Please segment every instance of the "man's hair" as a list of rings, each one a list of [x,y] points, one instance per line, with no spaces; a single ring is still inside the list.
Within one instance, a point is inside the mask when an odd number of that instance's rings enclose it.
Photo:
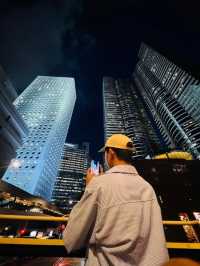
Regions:
[[[110,147],[106,147],[105,149],[106,153],[109,149],[112,149],[115,153],[118,159],[122,160],[130,164],[132,163],[133,159],[132,160],[133,151],[125,149],[122,149]]]

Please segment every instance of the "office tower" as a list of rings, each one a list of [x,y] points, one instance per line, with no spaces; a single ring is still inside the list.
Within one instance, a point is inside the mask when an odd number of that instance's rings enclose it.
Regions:
[[[151,48],[147,45],[143,43],[142,43],[138,54],[139,62],[143,63],[153,74],[162,86],[164,86],[167,91],[176,98],[178,98],[181,94],[188,86],[195,85],[199,84],[199,81],[197,80],[185,71],[173,63],[171,62],[165,57]]]
[[[143,158],[149,155],[151,156],[157,152],[162,147],[166,145],[160,133],[152,119],[151,114],[147,112],[146,107],[142,99],[139,95],[133,83],[129,80],[115,80],[110,77],[104,77],[103,82],[103,93],[104,115],[104,126],[105,140],[113,134],[118,133],[125,134],[133,140],[136,150],[133,158]]]
[[[17,97],[18,96],[16,91],[11,82],[4,71],[2,67],[0,65],[0,78],[1,90],[5,91],[6,94],[10,101],[13,102]]]
[[[200,124],[200,85],[190,85],[186,87],[186,88],[180,95],[178,99],[179,102],[185,109],[193,118],[195,120]]]
[[[117,93],[116,84],[114,79],[110,77],[104,77],[103,80],[103,97],[104,125],[104,130],[105,140],[115,133],[126,133],[123,131],[125,131],[123,123],[123,117],[121,111],[121,109],[119,103],[119,97]]]
[[[193,119],[189,110],[187,111],[181,103],[180,99],[181,95],[189,86],[198,84],[199,82],[161,55],[153,50],[145,44],[142,44],[139,53],[139,61],[133,75],[136,87],[148,106],[162,134],[165,138],[168,144],[192,153],[195,158],[200,158],[200,124]]]
[[[1,67],[0,68],[0,177],[2,176],[9,164],[11,159],[16,157],[16,150],[22,143],[22,138],[28,134],[28,129],[19,113],[17,111],[15,107],[12,102],[17,97],[17,93]]]
[[[18,167],[16,168],[9,167],[4,176],[3,175],[3,180],[16,186],[32,194],[43,197],[48,201],[51,197],[52,191],[57,173],[63,147],[67,134],[74,106],[76,98],[75,83],[73,78],[50,77],[46,76],[38,76],[23,92],[14,102],[15,107],[24,120],[29,130],[28,136],[23,139],[23,144],[17,151],[17,155],[16,159],[19,163]]]
[[[88,168],[89,164],[89,143],[83,143],[82,147],[77,145],[66,143],[64,146],[60,163],[59,172],[53,190],[51,202],[68,213],[80,198],[84,190],[85,184],[84,177]]]

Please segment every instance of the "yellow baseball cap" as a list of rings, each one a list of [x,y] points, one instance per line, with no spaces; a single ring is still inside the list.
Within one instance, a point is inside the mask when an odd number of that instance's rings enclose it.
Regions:
[[[100,149],[99,152],[104,152],[106,147],[114,148],[123,149],[134,151],[135,151],[135,148],[133,143],[131,139],[125,135],[121,134],[113,134],[112,136],[108,138],[105,144],[105,146]]]

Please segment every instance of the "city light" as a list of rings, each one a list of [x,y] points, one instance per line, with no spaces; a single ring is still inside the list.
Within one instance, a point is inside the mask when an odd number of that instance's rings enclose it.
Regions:
[[[19,232],[20,236],[24,235],[27,231],[24,227],[23,229],[20,229]]]
[[[10,163],[9,168],[14,169],[18,169],[22,164],[22,160],[16,159],[12,159]]]

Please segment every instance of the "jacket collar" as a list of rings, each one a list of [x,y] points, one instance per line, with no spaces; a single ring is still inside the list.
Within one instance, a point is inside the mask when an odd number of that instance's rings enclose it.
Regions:
[[[123,165],[118,165],[113,167],[107,171],[105,172],[107,173],[120,172],[125,173],[138,174],[138,173],[135,167],[131,165],[125,164],[121,164]]]

